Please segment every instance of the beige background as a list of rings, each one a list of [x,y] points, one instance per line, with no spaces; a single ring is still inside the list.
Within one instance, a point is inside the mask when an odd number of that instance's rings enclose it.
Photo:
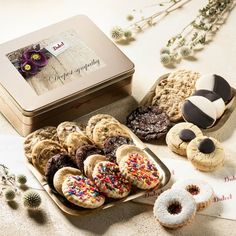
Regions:
[[[21,204],[10,206],[0,197],[1,210],[0,215],[0,235],[108,235],[222,235],[235,235],[236,222],[198,215],[191,225],[175,231],[163,229],[155,220],[152,214],[152,207],[133,203],[126,203],[93,215],[78,218],[66,216],[54,206],[46,194],[42,190],[43,203],[40,212],[34,213],[26,211]],[[141,0],[126,1],[122,0],[104,0],[94,1],[88,0],[84,1],[76,0],[53,0],[49,1],[43,0],[14,0],[8,1],[0,0],[0,26],[1,30],[0,39],[1,43],[77,14],[87,14],[108,36],[112,26],[122,23],[127,13],[133,8],[137,9],[157,1]],[[207,1],[192,0],[189,4],[165,18],[155,26],[138,35],[136,41],[129,45],[118,45],[136,65],[136,71],[133,84],[133,93],[136,99],[140,100],[152,85],[158,76],[174,69],[163,67],[159,61],[159,50],[171,36],[179,32],[182,27],[191,20],[199,7]],[[186,68],[196,70],[203,73],[208,72],[219,73],[229,80],[232,86],[236,87],[236,59],[236,33],[235,29],[236,15],[236,9],[233,10],[225,26],[217,34],[213,42],[202,51],[198,53],[196,61],[182,61],[177,68]],[[233,146],[236,139],[235,125],[236,119],[234,111],[229,122],[219,131],[221,139],[226,147],[236,154]],[[4,117],[0,116],[0,133],[18,135]],[[150,146],[161,157],[166,151],[166,147],[160,144]]]

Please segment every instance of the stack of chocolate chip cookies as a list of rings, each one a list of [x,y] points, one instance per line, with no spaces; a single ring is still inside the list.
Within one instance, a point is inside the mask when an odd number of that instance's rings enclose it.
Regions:
[[[129,130],[122,125],[112,116],[105,114],[99,114],[90,118],[85,130],[78,123],[66,121],[60,124],[56,127],[45,127],[32,133],[26,137],[24,144],[24,150],[27,158],[46,180],[53,193],[57,193],[63,196],[70,202],[80,207],[87,208],[96,208],[102,206],[107,198],[119,199],[128,196],[131,190],[134,185],[141,189],[150,189],[158,186],[159,182],[159,173],[155,165],[149,159],[142,150],[135,146],[131,137]]]

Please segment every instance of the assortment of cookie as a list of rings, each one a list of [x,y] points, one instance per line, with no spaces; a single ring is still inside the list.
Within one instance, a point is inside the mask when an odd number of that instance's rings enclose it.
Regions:
[[[224,164],[225,155],[223,147],[219,141],[211,137],[204,136],[201,130],[195,125],[191,123],[187,122],[182,122],[173,126],[169,131],[166,136],[166,143],[170,150],[182,156],[187,157],[190,162],[199,170],[207,172],[215,170],[220,167]]]
[[[195,72],[188,70],[177,70],[159,81],[155,86],[154,96],[149,97],[145,103],[147,105],[139,107],[130,113],[127,118],[127,125],[141,140],[148,140],[157,139],[165,135],[166,135],[172,124],[175,124],[182,121],[183,119],[187,122],[193,123],[199,127],[204,129],[212,127],[216,122],[223,115],[228,104],[233,99],[233,90],[227,81],[222,76],[211,74],[200,76],[199,72]]]
[[[70,202],[78,206],[85,208],[97,208],[104,204],[107,198],[118,199],[128,196],[132,189],[138,188],[143,190],[155,188],[159,185],[160,175],[155,164],[149,158],[139,147],[135,146],[129,131],[110,115],[99,114],[90,118],[84,131],[80,125],[74,122],[64,122],[55,127],[45,127],[32,133],[26,137],[24,144],[24,150],[27,158],[46,180],[51,190],[63,196]]]

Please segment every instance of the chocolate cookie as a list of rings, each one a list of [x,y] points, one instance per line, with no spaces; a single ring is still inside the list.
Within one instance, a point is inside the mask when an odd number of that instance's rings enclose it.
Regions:
[[[150,140],[157,139],[166,134],[168,131],[170,127],[170,122],[169,118],[166,113],[156,106],[141,106],[134,110],[127,118],[127,126],[141,139],[146,140]]]
[[[76,167],[76,166],[72,160],[71,157],[65,154],[56,154],[48,160],[45,170],[45,174],[46,178],[47,181],[49,186],[53,189],[54,189],[53,180],[53,178],[56,172],[60,169],[64,167]]]
[[[116,163],[116,152],[117,148],[124,144],[133,144],[133,141],[129,138],[125,136],[117,135],[119,136],[116,136],[110,137],[105,140],[104,147],[105,157],[106,155],[107,160],[111,161]]]
[[[76,153],[76,157],[75,158],[77,167],[81,170],[82,173],[84,173],[84,162],[87,157],[94,154],[98,154],[102,155],[104,154],[103,150],[98,147],[95,145],[85,145],[79,148],[78,149]]]

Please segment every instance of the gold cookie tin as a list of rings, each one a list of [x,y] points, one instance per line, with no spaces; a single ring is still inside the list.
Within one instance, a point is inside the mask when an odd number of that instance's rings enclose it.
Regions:
[[[130,94],[131,90],[130,86],[134,69],[134,65],[115,45],[112,41],[108,39],[88,17],[84,16],[76,16],[19,38],[0,45],[0,64],[1,68],[0,87],[0,109],[3,114],[20,134],[24,136],[41,127],[48,125],[56,125],[65,120],[72,120],[99,108],[118,100]],[[23,67],[24,63],[28,63],[28,58],[32,59],[32,57],[27,55],[26,51],[30,49],[39,50],[39,48],[47,55],[49,55],[46,66],[37,66],[36,74],[32,75],[28,78],[28,70],[33,73],[32,67]]]
[[[149,190],[145,190],[137,189],[133,191],[126,197],[119,200],[111,200],[107,201],[100,207],[96,209],[87,209],[71,204],[63,197],[57,193],[52,192],[46,181],[40,172],[27,160],[28,164],[27,165],[29,169],[40,183],[54,203],[64,212],[70,215],[80,216],[96,212],[97,211],[106,209],[115,206],[120,203],[130,201],[143,196],[154,190],[155,189]],[[142,149],[146,154],[156,165],[160,174],[160,183],[156,189],[160,189],[167,185],[171,178],[171,174],[169,170],[166,166],[148,147],[134,134],[125,126],[121,126],[128,131],[134,141],[135,145]]]

